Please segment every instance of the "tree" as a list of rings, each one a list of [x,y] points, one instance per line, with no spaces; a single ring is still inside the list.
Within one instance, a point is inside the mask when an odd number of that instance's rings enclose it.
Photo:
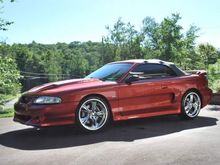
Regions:
[[[49,75],[48,76],[49,81],[56,81],[62,79],[62,72],[60,64],[61,59],[60,61],[59,54],[57,53],[55,53],[49,50],[48,52],[47,50],[44,61],[44,65],[45,73]]]
[[[207,43],[208,44],[201,44],[198,46],[198,50],[197,50],[200,57],[203,62],[205,68],[208,69],[208,65],[210,64],[214,64],[216,61],[217,63],[218,53],[215,47]]]
[[[197,37],[197,32],[199,29],[195,26],[191,26],[189,30],[184,34],[182,31],[183,27],[179,25],[179,21],[181,18],[179,14],[172,14],[171,17],[167,17],[163,19],[161,23],[157,23],[154,19],[150,17],[146,17],[143,21],[142,35],[145,37],[144,42],[145,56],[151,58],[158,58],[167,61],[172,61],[185,68],[188,68],[189,62],[188,64],[188,59],[191,59],[192,54],[194,58],[195,52],[194,53],[195,44],[195,40],[198,36]]]
[[[2,44],[0,42],[0,50],[1,48],[0,55],[0,104],[3,102],[6,97],[6,95],[14,95],[20,92],[21,85],[19,82],[20,77],[21,77],[19,72],[17,69],[17,64],[16,66],[15,60],[10,57],[9,56],[10,52],[10,48],[8,45]],[[4,31],[8,29],[6,28],[14,22],[7,21],[1,18],[0,19],[0,31]],[[0,0],[0,5],[3,1],[4,0]],[[9,0],[12,2],[15,0]]]
[[[196,69],[200,68],[201,70],[201,60],[199,56],[195,51],[196,45],[195,41],[198,36],[197,33],[199,30],[199,28],[195,26],[190,26],[189,30],[187,30],[184,38],[181,44],[182,45],[182,49],[181,47],[179,55],[177,58],[177,60],[180,66],[186,70],[187,69]]]
[[[0,56],[0,103],[4,97],[4,95],[14,95],[20,92],[21,85],[22,84],[18,83],[20,78],[21,78],[19,71],[18,72],[17,67],[15,62],[12,58],[6,57],[4,57]]]
[[[181,48],[181,41],[183,37],[183,35],[181,32],[182,28],[183,27],[176,23],[178,23],[178,22],[181,18],[179,14],[172,14],[172,16],[170,17],[164,18],[164,19],[160,24],[156,23],[154,19],[149,17],[146,17],[143,21],[143,35],[144,33],[146,39],[145,42],[145,46],[149,49],[151,49],[157,51],[157,55],[159,58],[167,61],[172,60],[172,61],[176,60],[177,52],[179,52]]]
[[[13,22],[5,20],[1,18],[0,19],[0,31],[5,31],[9,29],[7,29],[9,25],[13,24]],[[3,0],[0,0],[0,3],[3,3]],[[10,0],[10,2],[14,2],[14,0]]]
[[[114,61],[118,60],[122,60],[134,58],[143,58],[143,54],[141,46],[141,42],[143,41],[141,35],[134,27],[130,22],[126,23],[123,22],[121,18],[119,18],[117,22],[114,25],[112,29],[108,26],[105,28],[108,30],[109,34],[105,37],[104,38],[105,49],[106,49],[105,53],[107,53],[103,56],[107,57],[104,59],[108,59],[110,60],[106,62]]]

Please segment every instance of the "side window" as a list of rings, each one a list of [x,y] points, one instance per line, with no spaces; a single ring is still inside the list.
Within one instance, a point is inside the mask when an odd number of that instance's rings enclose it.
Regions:
[[[140,77],[140,78],[144,79],[151,78],[159,78],[172,77],[176,76],[176,74],[172,69],[167,66],[160,64],[141,64],[137,66],[132,72],[143,72],[142,76],[141,74]]]

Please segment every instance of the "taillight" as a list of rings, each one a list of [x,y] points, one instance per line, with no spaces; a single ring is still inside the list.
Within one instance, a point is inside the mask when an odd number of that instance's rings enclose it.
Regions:
[[[197,71],[196,75],[197,73],[199,76],[200,77],[201,77],[204,83],[204,86],[208,87],[208,76],[206,71],[202,70],[201,71]]]
[[[205,75],[204,76],[208,82],[208,75],[207,74]]]

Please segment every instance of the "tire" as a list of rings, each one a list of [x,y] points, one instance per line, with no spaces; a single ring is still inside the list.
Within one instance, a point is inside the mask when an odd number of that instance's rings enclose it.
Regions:
[[[95,132],[103,130],[108,124],[109,123],[110,115],[110,109],[106,101],[99,97],[95,96],[91,96],[82,100],[76,112],[76,120],[77,124],[80,129],[81,130],[87,132]]]
[[[187,92],[183,95],[183,97],[181,103],[181,112],[180,117],[183,119],[193,119],[197,117],[199,113],[202,106],[202,103],[200,95],[196,92],[192,90]]]

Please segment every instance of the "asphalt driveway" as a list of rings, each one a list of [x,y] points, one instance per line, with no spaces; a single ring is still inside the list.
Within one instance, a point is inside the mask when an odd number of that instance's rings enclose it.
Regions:
[[[17,123],[12,122],[12,118],[8,118],[0,119],[0,163],[4,165],[13,164],[54,164],[52,165],[61,164],[65,165],[68,164],[101,164],[146,164],[184,164],[191,165],[198,164],[202,165],[213,164],[220,164],[220,106],[209,106],[202,110],[202,111],[197,119],[190,121],[185,121],[181,120],[176,116],[167,116],[117,122],[112,124],[105,132],[91,134],[78,132],[73,126],[57,127],[49,128],[41,130],[37,130]]]

